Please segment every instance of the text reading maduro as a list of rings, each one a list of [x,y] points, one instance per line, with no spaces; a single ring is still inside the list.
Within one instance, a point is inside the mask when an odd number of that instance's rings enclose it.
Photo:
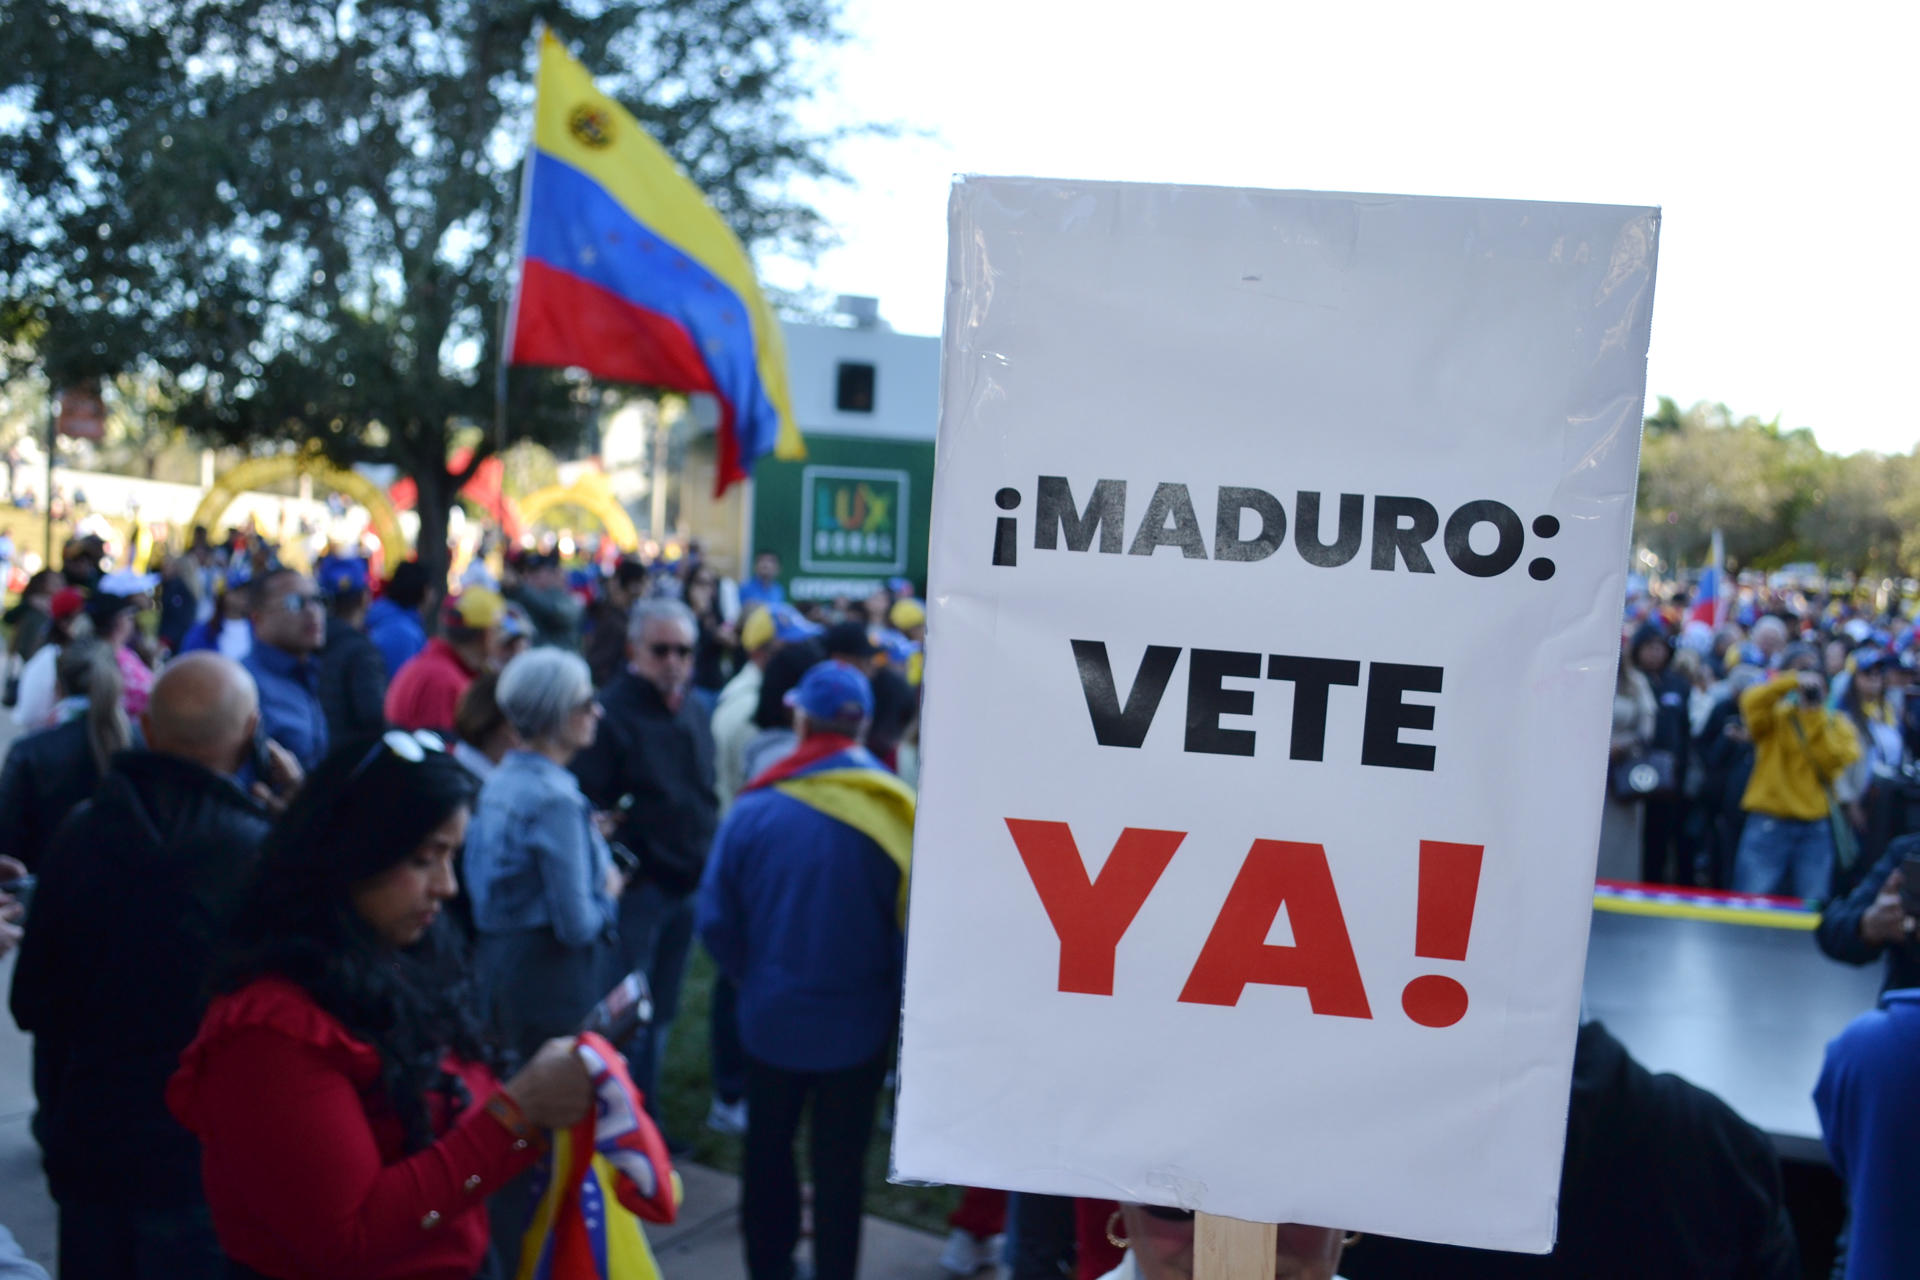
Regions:
[[[1303,988],[1316,1015],[1369,1019],[1374,1015],[1322,844],[1263,839],[1253,842],[1177,999],[1184,1003],[1234,1007],[1250,983]],[[1124,829],[1097,876],[1091,878],[1069,827],[1065,822],[1007,818],[1006,825],[1060,944],[1057,988],[1061,993],[1113,996],[1117,948],[1187,838],[1184,832],[1129,827]],[[1421,840],[1415,956],[1456,962],[1466,960],[1484,846]],[[1466,988],[1452,977],[1428,973],[1404,985],[1400,1005],[1413,1022],[1432,1028],[1450,1027],[1464,1018],[1469,1002]],[[1283,906],[1293,935],[1292,946],[1267,941]]]

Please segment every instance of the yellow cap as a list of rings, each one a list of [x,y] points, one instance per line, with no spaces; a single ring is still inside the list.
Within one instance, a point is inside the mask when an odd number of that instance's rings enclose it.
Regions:
[[[923,607],[918,601],[910,599],[901,599],[894,604],[889,613],[889,621],[894,628],[903,631],[925,624],[926,614]]]
[[[487,630],[498,624],[506,612],[507,602],[499,593],[483,587],[471,587],[449,600],[447,607],[449,623],[474,630]]]
[[[773,641],[775,637],[775,626],[770,611],[764,607],[756,607],[745,619],[740,632],[741,645],[746,652],[753,653]]]

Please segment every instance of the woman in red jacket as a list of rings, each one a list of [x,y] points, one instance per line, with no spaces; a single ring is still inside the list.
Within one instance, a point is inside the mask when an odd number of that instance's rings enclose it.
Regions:
[[[463,841],[476,784],[433,735],[395,732],[337,750],[317,768],[269,837],[257,882],[215,978],[219,992],[168,1091],[170,1109],[201,1140],[203,1180],[218,1237],[240,1280],[472,1280],[489,1241],[485,1197],[534,1163],[547,1130],[574,1124],[590,1107],[591,1082],[566,1041],[552,1041],[504,1087],[497,1083],[473,1008],[458,944],[440,909],[458,890],[453,865]]]

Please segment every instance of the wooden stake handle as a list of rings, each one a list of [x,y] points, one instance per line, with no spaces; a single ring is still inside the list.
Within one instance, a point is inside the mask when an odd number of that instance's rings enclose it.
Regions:
[[[1195,1225],[1195,1280],[1274,1280],[1276,1272],[1277,1228],[1274,1224],[1253,1223],[1199,1212]]]

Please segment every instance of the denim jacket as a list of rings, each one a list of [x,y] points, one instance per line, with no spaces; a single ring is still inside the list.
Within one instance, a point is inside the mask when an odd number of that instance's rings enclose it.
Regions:
[[[464,857],[476,928],[485,934],[548,927],[568,946],[588,946],[613,928],[616,902],[605,893],[612,858],[606,843],[592,823],[592,811],[571,772],[538,754],[517,749],[506,755],[484,784],[467,834]]]

